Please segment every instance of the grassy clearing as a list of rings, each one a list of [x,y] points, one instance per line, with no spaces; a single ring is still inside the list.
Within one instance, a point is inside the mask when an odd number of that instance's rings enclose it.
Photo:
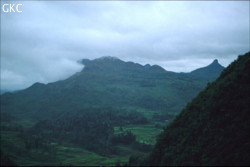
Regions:
[[[127,155],[123,156],[111,156],[107,157],[101,156],[83,149],[79,148],[63,146],[57,146],[57,157],[60,161],[59,165],[63,165],[70,166],[70,165],[75,166],[98,166],[102,165],[107,166],[113,166],[117,163],[127,163],[130,155],[129,153],[133,150],[129,150],[126,152],[124,151],[127,151],[122,149],[124,148],[120,148],[121,152],[123,152]],[[126,146],[124,149],[128,149]]]
[[[157,135],[159,135],[163,130],[159,128],[156,128],[154,124],[149,124],[145,125],[131,125],[123,127],[123,130],[128,130],[132,132],[132,133],[136,135],[137,141],[141,142],[142,143],[154,145],[156,143],[156,139]],[[115,130],[115,134],[121,133],[121,131],[120,127],[115,127],[114,130]]]
[[[95,166],[100,165],[100,162],[104,160],[105,160],[105,158],[96,154],[92,152],[87,151],[83,149],[71,147],[59,146],[57,148],[57,158],[61,161],[59,165],[65,165],[70,166],[68,165],[79,166]]]
[[[51,152],[43,152],[40,150],[33,149],[28,152],[25,151],[25,147],[23,141],[19,138],[15,132],[2,131],[1,134],[5,138],[1,138],[1,144],[2,148],[7,154],[11,159],[21,166],[114,166],[118,163],[122,164],[127,163],[130,155],[130,153],[134,151],[124,146],[124,147],[119,148],[121,155],[105,157],[86,150],[78,147],[69,146],[65,144],[59,144],[54,142],[50,144],[52,149]],[[5,149],[8,148],[8,150]]]
[[[22,126],[24,129],[27,129],[35,125],[36,121],[30,120],[26,119],[28,120],[20,120],[14,121],[12,122]]]
[[[162,111],[155,110],[151,110],[139,107],[130,106],[123,109],[134,110],[138,112],[143,114],[147,119],[151,120],[153,115],[157,113],[162,113]]]

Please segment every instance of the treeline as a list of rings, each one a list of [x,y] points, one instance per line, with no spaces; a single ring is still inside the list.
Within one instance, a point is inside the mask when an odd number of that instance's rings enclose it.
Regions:
[[[38,148],[42,150],[49,150],[49,143],[53,142],[62,143],[69,143],[86,149],[92,151],[101,155],[105,155],[116,154],[119,152],[116,147],[116,146],[120,144],[129,145],[135,149],[143,151],[147,151],[151,150],[151,146],[144,144],[138,143],[134,134],[129,131],[125,131],[115,136],[113,126],[121,126],[135,124],[146,124],[148,121],[143,115],[135,111],[120,110],[116,110],[112,108],[89,108],[82,111],[65,113],[61,115],[56,119],[52,120],[45,120],[39,122],[27,131],[26,131],[24,135],[26,148],[29,150]]]
[[[219,78],[215,82],[208,84],[205,90],[201,92],[198,96],[191,101],[176,118],[172,123],[167,126],[164,132],[160,134],[157,140],[157,143],[150,156],[140,162],[140,158],[132,159],[130,165],[135,167],[138,163],[143,166],[225,166],[250,166],[250,125],[250,108],[249,104],[250,98],[250,89],[249,85],[250,77],[250,52],[242,56],[241,56],[224,70]]]

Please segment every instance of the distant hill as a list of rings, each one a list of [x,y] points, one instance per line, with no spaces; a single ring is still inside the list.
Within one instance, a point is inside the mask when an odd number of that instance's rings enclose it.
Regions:
[[[115,57],[107,56],[105,56],[100,58],[92,60],[84,59],[80,60],[79,62],[86,66],[85,67],[82,71],[83,72],[87,72],[106,73],[119,74],[125,76],[135,76],[142,77],[143,75],[147,75],[144,77],[153,77],[149,75],[151,74],[155,74],[153,75],[160,74],[165,75],[171,73],[169,74],[174,74],[174,72],[169,72],[157,65],[152,66],[148,64],[148,65],[143,66],[137,63],[131,62],[125,62]]]
[[[220,73],[224,70],[224,67],[221,65],[219,63],[217,59],[215,59],[211,64],[205,67],[197,69],[189,73],[188,75],[192,76],[196,78],[208,79],[206,80],[211,81],[212,81],[216,79]]]
[[[162,134],[158,138],[156,146],[150,156],[146,161],[144,165],[157,166],[185,166],[189,165],[194,166],[239,166],[243,165],[248,166],[250,165],[250,108],[249,104],[250,100],[250,52],[242,56],[241,56],[224,70],[218,79],[214,82],[208,85],[205,90],[200,93],[196,98],[194,98],[176,118],[172,123],[168,125]],[[210,66],[216,66],[221,69],[215,60]],[[196,73],[207,70],[201,69],[192,73]]]
[[[0,95],[1,95],[5,93],[9,91],[4,90],[0,90]]]
[[[55,117],[59,114],[73,110],[80,110],[87,107],[97,106],[104,107],[125,108],[135,110],[156,112],[160,114],[168,112],[175,115],[180,112],[181,108],[201,90],[205,87],[208,79],[205,74],[203,78],[194,79],[188,75],[167,71],[157,65],[142,65],[132,62],[125,62],[117,58],[111,57],[102,57],[94,60],[83,59],[77,62],[84,64],[84,69],[65,80],[47,84],[36,83],[27,89],[12,93],[8,93],[1,96],[1,111],[16,114],[21,118],[30,118],[36,120],[41,120]],[[209,72],[214,76],[218,76],[221,70],[210,70],[215,65],[210,65],[202,70],[209,68]]]

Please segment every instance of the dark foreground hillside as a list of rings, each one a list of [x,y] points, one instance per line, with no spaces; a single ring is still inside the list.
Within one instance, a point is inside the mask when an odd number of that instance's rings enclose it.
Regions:
[[[149,158],[145,161],[145,165],[163,166],[182,165],[231,165],[235,166],[242,165],[250,166],[250,109],[249,105],[250,99],[250,53],[244,54],[246,55],[241,56],[222,72],[221,76],[214,82],[208,85],[206,89],[203,91],[195,98],[186,107],[164,131],[159,137],[155,147]],[[130,162],[132,165],[137,162]]]

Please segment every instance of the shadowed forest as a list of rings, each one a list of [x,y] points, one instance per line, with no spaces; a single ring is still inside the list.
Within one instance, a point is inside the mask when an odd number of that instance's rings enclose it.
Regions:
[[[7,92],[1,95],[1,165],[32,166],[63,166],[140,166],[221,165],[250,165],[249,159],[250,155],[250,110],[249,105],[250,97],[250,54],[246,53],[233,62],[226,68],[220,65],[217,59],[210,64],[188,73],[177,73],[168,71],[157,65],[142,65],[132,62],[126,62],[114,57],[103,57],[93,60],[85,59],[79,60],[80,64],[85,65],[81,71],[64,80],[46,84],[36,83],[26,89],[14,92]]]

